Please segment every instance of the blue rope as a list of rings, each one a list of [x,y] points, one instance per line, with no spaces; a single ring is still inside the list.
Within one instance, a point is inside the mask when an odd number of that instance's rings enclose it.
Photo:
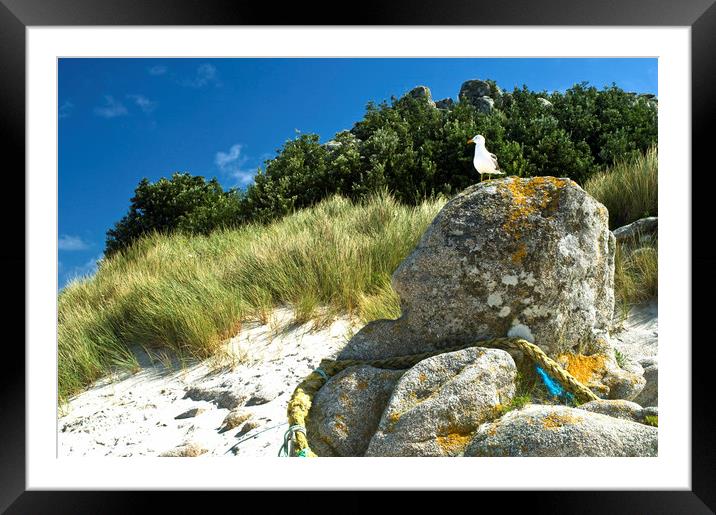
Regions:
[[[570,392],[567,391],[545,371],[541,367],[537,365],[536,370],[549,393],[553,396],[559,398],[563,398],[567,401],[572,402],[574,401],[574,395]]]

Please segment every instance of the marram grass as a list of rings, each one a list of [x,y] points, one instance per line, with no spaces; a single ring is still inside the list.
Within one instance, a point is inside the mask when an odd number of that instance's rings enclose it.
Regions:
[[[609,223],[612,230],[645,217],[658,215],[658,154],[656,148],[651,148],[643,155],[634,157],[617,163],[609,169],[590,178],[585,184],[584,189],[605,206],[609,212]]]
[[[59,397],[62,402],[114,368],[135,369],[139,366],[129,349],[136,345],[151,349],[170,349],[182,356],[204,358],[212,356],[222,341],[236,334],[244,320],[266,320],[272,309],[280,305],[290,305],[295,308],[297,322],[302,322],[331,314],[348,313],[367,321],[382,318],[395,318],[400,315],[398,299],[390,284],[391,274],[416,245],[421,235],[445,203],[445,199],[429,200],[416,207],[402,206],[387,194],[381,194],[359,205],[340,197],[333,197],[312,208],[297,212],[268,226],[250,225],[234,230],[218,231],[207,236],[169,235],[152,235],[138,241],[125,251],[102,261],[95,276],[74,281],[60,292],[58,300],[58,341]]]

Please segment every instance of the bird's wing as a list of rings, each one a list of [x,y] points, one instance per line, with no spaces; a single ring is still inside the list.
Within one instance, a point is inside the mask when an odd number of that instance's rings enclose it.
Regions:
[[[498,164],[497,157],[495,154],[491,153],[488,152],[490,157],[491,158],[496,170],[499,170],[499,166]]]

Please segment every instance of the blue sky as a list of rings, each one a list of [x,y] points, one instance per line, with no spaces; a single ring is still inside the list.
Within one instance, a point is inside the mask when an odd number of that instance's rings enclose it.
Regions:
[[[583,80],[600,88],[613,82],[629,91],[657,94],[657,59],[196,59],[103,59],[60,59],[58,80],[59,168],[58,287],[63,287],[71,277],[92,273],[103,251],[106,231],[126,213],[136,185],[144,176],[153,181],[177,171],[218,178],[224,187],[247,186],[257,168],[298,131],[318,133],[325,142],[337,132],[349,128],[363,116],[366,103],[400,96],[417,85],[428,85],[435,100],[457,96],[461,83],[471,78],[494,79],[506,91],[524,84],[533,90],[562,91]]]

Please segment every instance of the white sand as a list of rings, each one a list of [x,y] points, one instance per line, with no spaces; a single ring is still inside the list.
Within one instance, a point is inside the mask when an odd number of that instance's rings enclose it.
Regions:
[[[322,358],[334,358],[349,338],[361,325],[344,318],[334,322],[328,327],[315,330],[312,324],[292,325],[292,311],[280,308],[273,313],[268,324],[251,323],[244,325],[239,335],[230,342],[223,357],[192,364],[182,369],[166,367],[143,352],[137,354],[144,366],[140,372],[101,380],[84,392],[71,399],[58,420],[59,456],[156,456],[182,445],[192,443],[208,450],[202,456],[276,456],[286,429],[286,407],[291,394],[298,383],[316,367]],[[218,431],[232,405],[240,405],[253,397],[259,397],[256,402],[269,401],[244,408],[252,413],[259,426],[238,437],[243,425],[223,433]],[[203,412],[193,417],[181,419],[174,418],[192,408],[204,408]],[[229,362],[243,360],[231,368]]]
[[[622,325],[622,331],[613,331],[611,342],[614,347],[635,362],[639,362],[645,359],[658,357],[658,305],[656,301],[647,303],[636,306],[631,309],[627,318]]]

